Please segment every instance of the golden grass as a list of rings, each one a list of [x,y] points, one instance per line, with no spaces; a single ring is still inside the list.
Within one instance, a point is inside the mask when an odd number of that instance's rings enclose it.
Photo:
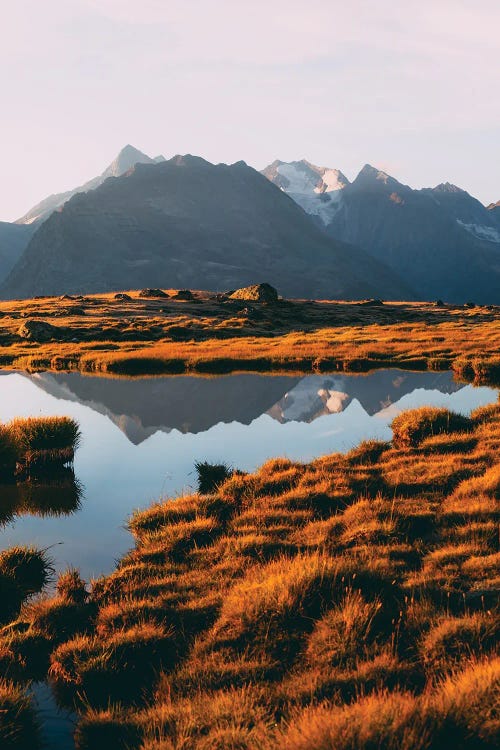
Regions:
[[[77,369],[83,372],[105,372],[118,375],[177,373],[187,372],[216,373],[242,370],[253,371],[341,371],[362,372],[379,367],[439,370],[454,368],[462,378],[496,383],[500,377],[500,317],[498,308],[490,306],[470,309],[459,306],[437,307],[429,303],[396,302],[377,307],[364,306],[354,302],[331,302],[285,301],[270,305],[233,300],[222,304],[201,291],[194,302],[175,300],[144,300],[135,292],[129,292],[130,300],[116,300],[113,294],[88,296],[73,305],[71,301],[55,298],[0,302],[3,330],[3,343],[0,367],[13,368],[67,370]],[[21,338],[18,331],[25,319],[43,320],[57,326],[53,341],[39,342]],[[248,314],[250,308],[256,311],[256,315]]]
[[[75,451],[79,445],[80,435],[79,427],[75,420],[67,417],[32,417],[30,418],[17,418],[6,424],[0,425],[0,477],[9,480],[13,479],[16,474],[27,476],[34,473],[44,471],[51,472],[73,462]]]
[[[32,654],[35,641],[51,650],[49,675],[61,702],[74,705],[81,714],[76,745],[83,750],[106,742],[128,750],[299,750],[444,750],[450,746],[470,750],[494,750],[499,736],[500,661],[496,655],[500,623],[497,594],[500,590],[498,532],[500,516],[500,403],[472,415],[466,431],[454,431],[455,415],[439,413],[445,432],[419,411],[405,415],[399,424],[417,426],[418,440],[365,444],[345,455],[326,456],[305,465],[282,458],[269,461],[253,474],[237,473],[203,493],[163,501],[133,514],[128,524],[136,542],[110,575],[93,582],[89,592],[74,570],[60,577],[57,596],[32,603],[0,641],[0,662],[21,677],[35,668]]]
[[[36,750],[40,745],[40,738],[39,729],[33,708],[30,699],[25,690],[1,678],[0,683],[0,746],[6,750]]]

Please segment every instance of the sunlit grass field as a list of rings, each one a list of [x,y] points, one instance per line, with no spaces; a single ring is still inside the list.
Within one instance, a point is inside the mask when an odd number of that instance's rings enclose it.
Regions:
[[[348,453],[325,456],[305,465],[277,457],[251,475],[201,463],[199,469],[203,492],[159,502],[136,513],[127,521],[135,543],[109,576],[85,583],[74,570],[60,576],[55,595],[31,598],[0,632],[0,660],[15,700],[24,700],[16,685],[48,676],[60,704],[77,710],[76,747],[81,750],[109,747],[118,750],[409,750],[494,750],[500,737],[499,589],[500,403],[479,409],[468,418],[430,407],[404,413],[394,420],[392,442],[365,442]]]
[[[328,370],[365,371],[379,367],[402,367],[412,369],[455,369],[462,376],[483,380],[495,374],[500,378],[500,308],[403,302],[398,303],[282,301],[272,304],[217,298],[205,292],[197,292],[192,300],[178,300],[170,289],[170,298],[146,300],[134,291],[117,297],[113,294],[0,302],[0,366],[7,368],[80,370],[121,375],[181,373],[185,372],[214,373],[237,371],[289,371],[306,372]],[[29,328],[37,321],[52,327],[41,334]]]

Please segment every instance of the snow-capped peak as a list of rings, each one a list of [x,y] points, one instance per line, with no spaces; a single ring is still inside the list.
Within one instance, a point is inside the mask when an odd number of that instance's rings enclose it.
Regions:
[[[330,221],[340,205],[341,191],[349,182],[345,175],[337,169],[317,166],[303,159],[287,163],[277,160],[263,170],[263,174],[281,189],[288,194],[308,213],[317,216],[326,226]]]

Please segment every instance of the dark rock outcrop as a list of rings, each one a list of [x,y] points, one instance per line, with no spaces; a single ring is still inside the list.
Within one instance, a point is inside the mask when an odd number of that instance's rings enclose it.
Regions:
[[[273,303],[278,301],[278,292],[274,287],[266,283],[258,284],[242,288],[235,291],[229,296],[233,299],[238,299],[262,302]]]
[[[194,300],[196,298],[195,297],[191,291],[187,289],[183,289],[177,291],[173,298],[177,300],[190,301]]]
[[[17,333],[21,338],[34,341],[41,343],[47,342],[60,337],[61,332],[60,328],[44,321],[34,320],[26,320],[20,327]]]
[[[167,298],[170,296],[162,290],[157,288],[145,288],[140,291],[138,296],[146,298]]]

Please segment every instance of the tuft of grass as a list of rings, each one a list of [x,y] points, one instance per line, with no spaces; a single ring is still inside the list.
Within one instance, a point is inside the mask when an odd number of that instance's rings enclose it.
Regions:
[[[500,634],[500,619],[496,614],[485,612],[478,612],[458,617],[445,616],[431,629],[422,641],[422,653],[424,661],[436,671],[443,669],[448,671],[468,658],[481,655],[496,647]]]
[[[142,716],[145,738],[143,747],[158,750],[169,748],[198,748],[202,750],[250,750],[254,748],[274,748],[272,739],[276,723],[270,710],[269,701],[263,690],[258,688],[251,690],[247,685],[239,688],[231,688],[226,691],[212,691],[207,695],[194,695],[191,699],[174,701],[151,707]]]
[[[349,705],[337,706],[330,704],[310,707],[294,715],[280,745],[285,750],[367,750],[371,748],[384,748],[384,750],[426,750],[429,746],[429,738],[418,720],[418,713],[415,699],[412,694],[396,691],[385,691],[363,697]]]
[[[87,591],[85,582],[81,577],[79,571],[73,568],[69,569],[61,573],[58,578],[56,587],[58,595],[64,600],[77,605],[82,605],[86,603],[89,595]]]
[[[78,447],[81,437],[79,427],[76,421],[68,417],[32,417],[28,418],[19,418],[12,421],[9,425],[10,431],[21,454],[25,454],[31,451],[46,451],[70,448],[74,450]]]
[[[201,462],[197,461],[195,465],[198,481],[198,491],[202,494],[213,494],[218,488],[223,483],[232,476],[233,471],[229,465],[225,463],[217,464],[211,464],[205,461]]]
[[[189,495],[169,500],[165,502],[154,503],[147,509],[134,512],[128,521],[128,527],[132,534],[139,538],[147,534],[158,531],[166,525],[183,521],[187,522],[192,521],[200,514],[200,498],[196,495]]]
[[[98,750],[98,748],[109,748],[113,750],[128,750],[139,747],[142,736],[142,731],[138,719],[117,706],[112,706],[102,710],[89,709],[79,720],[75,728],[74,741],[76,750]]]
[[[45,552],[32,547],[20,546],[14,546],[0,553],[0,575],[10,576],[15,582],[21,594],[23,599],[42,590],[49,582],[53,573],[53,568]]]
[[[87,636],[79,636],[59,646],[51,656],[50,677],[60,698],[66,703],[86,699],[90,705],[97,707],[106,707],[110,702],[139,703],[153,687],[157,673],[162,669],[167,669],[174,664],[176,651],[171,633],[160,626],[146,622],[126,630],[116,632],[105,641]]]
[[[17,448],[10,428],[6,425],[0,424],[0,478],[4,479],[13,477],[15,473],[17,460]]]
[[[52,641],[53,645],[71,638],[88,629],[90,619],[94,611],[92,603],[88,604],[72,601],[65,597],[57,596],[52,598],[43,598],[33,602],[23,610],[32,627],[43,634]]]
[[[377,621],[382,609],[382,601],[377,598],[371,601],[366,601],[359,590],[348,590],[337,605],[332,608],[317,622],[308,640],[306,651],[307,661],[313,665],[353,667],[370,649],[379,630]]]
[[[500,689],[500,658],[489,661],[475,662],[461,672],[457,672],[428,690],[420,697],[408,692],[394,691],[375,692],[346,705],[325,704],[309,707],[293,714],[287,729],[277,743],[277,747],[292,750],[370,750],[377,747],[392,750],[447,750],[451,747],[459,747],[463,750],[493,750],[497,745],[500,728],[498,701]]]
[[[18,418],[9,423],[8,428],[17,451],[17,462],[27,471],[41,470],[58,466],[63,466],[73,461],[75,452],[80,442],[81,436],[80,430],[76,421],[68,417],[31,417],[29,418]]]
[[[0,747],[4,750],[36,750],[41,747],[39,727],[31,702],[25,690],[3,679],[0,682]]]
[[[472,429],[472,421],[468,418],[443,408],[431,407],[423,407],[403,412],[394,419],[391,425],[394,444],[399,447],[415,447],[426,438],[446,433],[467,432]]]

